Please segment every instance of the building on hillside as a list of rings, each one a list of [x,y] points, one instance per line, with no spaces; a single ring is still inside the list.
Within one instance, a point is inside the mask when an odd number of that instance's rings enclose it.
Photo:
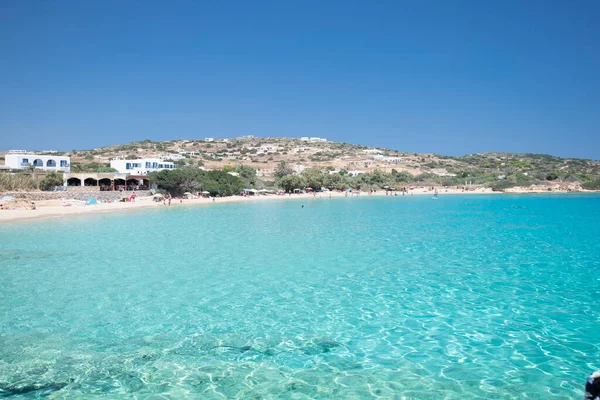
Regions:
[[[165,161],[158,158],[145,158],[143,159],[124,160],[122,159],[114,159],[110,161],[110,166],[115,169],[120,173],[125,173],[143,176],[149,174],[147,173],[176,168],[173,162]]]
[[[367,149],[363,150],[363,153],[370,154],[381,154],[382,152],[381,150],[375,149]]]
[[[254,139],[254,136],[252,135],[245,135],[247,136],[243,136],[236,138],[241,140],[250,139]]]
[[[301,146],[294,148],[294,152],[298,153],[299,152],[303,152],[312,150],[312,148],[310,147],[304,146]]]
[[[172,153],[168,153],[166,154],[160,154],[152,158],[157,158],[164,161],[165,160],[171,160],[175,161],[180,160],[185,158],[183,155],[179,154]]]
[[[55,171],[70,172],[70,157],[65,156],[45,155],[39,155],[31,153],[10,153],[5,156],[5,167],[13,169],[23,169],[32,166],[45,171]]]
[[[395,164],[404,162],[402,157],[386,156],[378,154],[371,157],[375,160],[382,161],[389,163],[393,163]]]
[[[181,150],[177,152],[181,155],[195,156],[201,154],[201,152],[191,151]]]
[[[367,159],[362,160],[350,161],[347,164],[348,167],[357,166],[362,166],[367,167],[374,164],[374,161]]]
[[[214,138],[210,137],[208,137],[204,139],[204,141],[209,142],[213,142],[214,140]]]
[[[327,142],[327,139],[323,138],[315,137],[301,137],[300,140],[306,142],[314,142],[312,143],[321,142]]]
[[[348,175],[353,176],[351,177],[355,177],[357,176],[365,173],[365,171],[357,170],[351,170],[353,171],[348,171]]]
[[[278,150],[278,146],[272,145],[263,145],[259,147],[259,150],[263,152],[273,151],[277,151]]]
[[[9,150],[8,154],[25,154],[28,152],[25,150]]]

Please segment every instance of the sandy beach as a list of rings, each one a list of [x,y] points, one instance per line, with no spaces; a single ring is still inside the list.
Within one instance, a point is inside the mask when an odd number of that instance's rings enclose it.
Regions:
[[[134,202],[100,203],[93,205],[87,205],[79,201],[69,201],[67,196],[65,200],[49,200],[36,202],[36,210],[24,209],[0,210],[0,222],[26,220],[44,218],[57,218],[94,213],[124,211],[155,207],[153,208],[167,207],[161,202],[154,202],[152,197],[139,198]],[[294,200],[303,199],[345,197],[346,192],[324,192],[315,194],[307,193],[288,195],[263,195],[243,197],[235,196],[211,199],[213,198],[173,199],[171,203],[171,207],[210,205],[229,203],[236,203],[279,200]],[[497,193],[487,189],[478,189],[470,191],[449,188],[439,190],[440,196],[451,194],[484,194]],[[433,193],[430,189],[422,188],[416,188],[409,191],[406,195],[432,195]],[[386,192],[381,190],[371,195],[367,192],[362,192],[359,197],[380,196],[386,196]],[[357,193],[349,193],[348,197],[357,197]],[[394,192],[398,197],[402,196],[402,192]],[[66,207],[63,203],[72,205]]]

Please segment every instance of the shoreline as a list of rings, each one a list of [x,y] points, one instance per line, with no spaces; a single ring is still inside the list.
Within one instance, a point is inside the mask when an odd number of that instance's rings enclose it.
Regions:
[[[143,197],[131,203],[100,203],[96,205],[74,205],[69,207],[60,205],[60,200],[48,200],[36,202],[36,210],[27,209],[0,210],[0,222],[9,222],[66,217],[76,215],[85,215],[89,214],[168,207],[159,202],[154,202],[151,197]],[[246,203],[276,200],[295,200],[319,198],[337,198],[346,197],[344,192],[326,192],[315,195],[306,193],[289,195],[271,195],[246,197],[234,196],[213,199],[209,198],[185,199],[173,199],[170,207],[204,206],[231,203]],[[497,192],[487,189],[480,189],[471,191],[453,190],[439,191],[440,198],[446,195],[486,195],[491,194],[498,195],[559,194],[588,194],[599,193],[596,191],[568,192],[555,192],[541,191]],[[408,192],[405,196],[418,196],[433,195],[433,191],[422,189],[416,189]],[[387,197],[385,191],[381,190],[371,195],[367,192],[357,196],[353,194],[347,197]],[[397,197],[404,197],[399,193]]]

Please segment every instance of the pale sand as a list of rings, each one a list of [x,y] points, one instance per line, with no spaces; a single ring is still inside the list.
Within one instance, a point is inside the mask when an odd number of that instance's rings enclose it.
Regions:
[[[0,210],[0,222],[42,218],[53,218],[103,212],[134,210],[144,208],[154,208],[167,207],[161,202],[157,203],[152,201],[152,197],[138,198],[135,202],[101,203],[94,205],[83,205],[83,202],[72,201],[70,206],[63,206],[61,200],[49,200],[36,202],[36,209]],[[346,193],[332,192],[309,194],[279,195],[263,195],[247,197],[235,196],[212,199],[201,198],[197,199],[172,200],[171,207],[199,205],[210,205],[228,203],[236,203],[279,200],[323,198],[336,197],[344,197]],[[442,189],[438,191],[441,196],[447,194],[473,194],[494,193],[489,189],[479,189],[464,192],[456,189]],[[408,195],[433,195],[433,191],[423,188],[417,188],[409,191]],[[385,191],[381,190],[372,195],[376,196],[385,196]],[[369,197],[368,192],[362,192],[360,197]],[[348,197],[357,197],[356,194],[348,194]],[[402,192],[395,192],[401,198]]]

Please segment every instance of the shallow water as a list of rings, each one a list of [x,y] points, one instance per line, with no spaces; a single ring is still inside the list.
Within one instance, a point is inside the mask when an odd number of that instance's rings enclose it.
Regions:
[[[236,398],[279,398],[562,399],[581,398],[586,376],[600,365],[600,195],[542,196],[442,196],[437,202],[426,196],[322,199],[168,208],[5,224],[0,227],[0,395],[18,398],[82,398],[101,395],[107,398]]]

